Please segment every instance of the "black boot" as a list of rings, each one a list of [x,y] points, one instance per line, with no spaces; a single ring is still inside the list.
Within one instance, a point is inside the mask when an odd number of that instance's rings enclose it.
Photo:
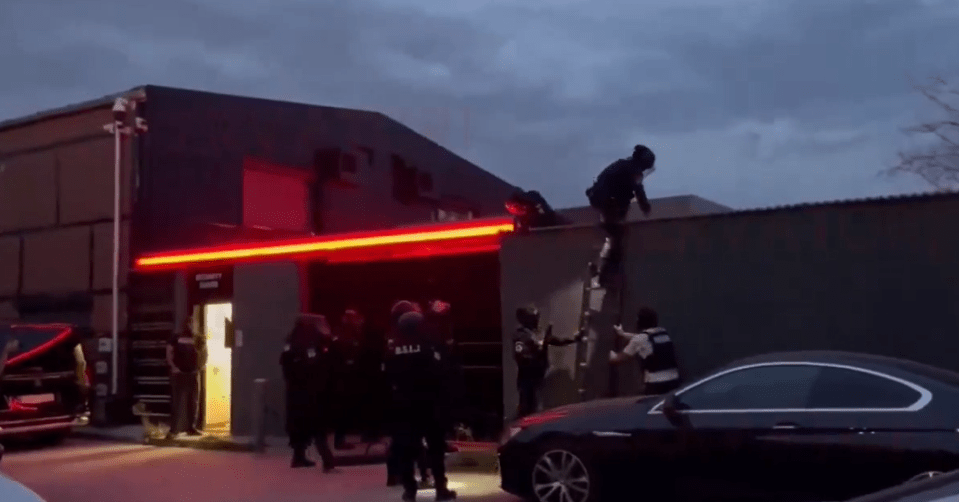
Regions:
[[[404,491],[403,495],[402,496],[402,501],[405,502],[415,502],[416,498],[416,492],[414,492]]]
[[[296,448],[294,450],[293,457],[291,463],[291,468],[313,467],[317,464],[309,460],[306,456],[305,452],[305,448]]]
[[[398,486],[399,484],[399,480],[396,475],[389,474],[387,477],[387,481],[386,483],[387,487],[391,487]]]

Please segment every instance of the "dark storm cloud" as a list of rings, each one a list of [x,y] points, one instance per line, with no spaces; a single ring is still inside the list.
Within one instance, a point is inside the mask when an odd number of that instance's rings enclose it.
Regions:
[[[358,2],[294,0],[172,0],[156,2],[5,0],[0,5],[0,63],[11,72],[0,84],[0,116],[16,116],[146,83],[170,85],[385,111],[513,183],[542,190],[560,206],[582,204],[582,189],[603,165],[628,152],[631,143],[646,142],[658,151],[663,166],[650,192],[664,195],[691,191],[733,205],[761,205],[792,201],[877,194],[914,187],[877,180],[875,174],[892,155],[898,126],[911,105],[907,75],[921,76],[949,69],[951,50],[959,41],[955,6],[917,0],[721,0],[661,0],[646,2],[615,0],[543,0],[533,3],[510,0],[381,0]]]

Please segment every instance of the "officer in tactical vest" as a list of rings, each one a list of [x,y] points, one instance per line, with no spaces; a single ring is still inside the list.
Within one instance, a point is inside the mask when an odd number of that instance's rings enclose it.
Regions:
[[[448,489],[444,463],[445,451],[445,433],[447,429],[449,408],[449,398],[445,381],[449,378],[448,367],[442,357],[442,352],[426,331],[423,313],[412,311],[401,315],[397,322],[391,353],[384,366],[393,391],[394,415],[395,425],[393,440],[398,462],[397,469],[404,487],[403,502],[415,501],[418,486],[414,474],[414,468],[417,446],[425,440],[432,473],[435,481],[437,501],[447,501],[456,499],[456,493]]]
[[[668,393],[678,388],[681,382],[679,367],[674,345],[668,332],[663,328],[659,326],[658,315],[652,308],[644,307],[639,310],[637,317],[637,333],[629,333],[624,331],[620,325],[614,327],[617,334],[630,340],[621,352],[610,351],[610,363],[619,363],[629,360],[636,360],[643,372],[644,380],[644,394],[651,395]]]
[[[386,350],[383,361],[383,370],[385,371],[385,362],[395,350],[395,345],[397,325],[400,317],[409,312],[419,312],[422,308],[417,304],[406,299],[395,303],[391,309],[390,316],[390,329],[386,341]],[[428,466],[429,462],[426,456],[426,450],[422,443],[414,444],[416,464],[420,472],[420,487],[425,489],[434,487]],[[391,441],[387,453],[387,486],[392,487],[399,484],[399,461],[398,453],[403,453],[395,447],[395,441]],[[391,437],[395,437],[397,423],[389,423]],[[392,412],[386,414],[391,416]]]
[[[191,321],[187,320],[180,331],[172,335],[168,341],[166,359],[170,372],[172,400],[171,405],[171,426],[168,436],[168,440],[181,433],[197,436],[201,435],[199,420],[200,376],[207,363],[206,337],[201,331],[194,332]]]
[[[643,185],[644,176],[653,170],[656,157],[648,147],[636,144],[631,158],[617,160],[604,169],[596,179],[594,183],[586,192],[590,205],[600,212],[600,226],[607,235],[595,272],[594,287],[606,287],[617,271],[622,259],[625,228],[625,221],[628,214],[630,202],[635,198],[644,215],[648,217],[652,210]]]
[[[540,333],[540,315],[538,309],[532,305],[517,309],[516,316],[519,325],[513,337],[514,353],[514,358],[517,364],[517,387],[519,395],[519,401],[516,419],[522,418],[537,411],[539,407],[539,392],[549,366],[548,351],[548,346],[565,346],[583,341],[586,336],[584,332],[579,332],[573,339],[559,339],[554,337],[552,333],[552,325],[547,326],[544,333]]]

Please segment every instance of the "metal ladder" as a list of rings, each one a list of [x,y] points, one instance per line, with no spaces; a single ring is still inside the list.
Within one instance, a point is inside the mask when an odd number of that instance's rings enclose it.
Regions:
[[[622,320],[624,309],[626,282],[623,272],[625,265],[625,249],[623,249],[624,257],[614,281],[610,287],[592,287],[593,278],[596,274],[596,266],[593,262],[587,266],[586,275],[583,281],[581,307],[579,319],[579,330],[588,334],[591,328],[590,322],[601,309],[608,294],[615,295],[616,304],[614,316],[614,324],[622,324]],[[586,376],[589,365],[590,344],[594,344],[599,333],[593,333],[588,336],[589,344],[583,343],[577,344],[576,353],[575,381],[580,402],[585,401],[587,397]],[[618,386],[614,367],[610,365],[609,384],[608,395],[612,397],[618,395]],[[613,345],[614,350],[618,351],[622,349],[620,337],[615,337]]]

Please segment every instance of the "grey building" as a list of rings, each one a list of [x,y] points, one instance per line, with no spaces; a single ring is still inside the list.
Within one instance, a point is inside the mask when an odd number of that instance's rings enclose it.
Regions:
[[[503,338],[511,333],[512,325],[504,327],[501,314],[502,285],[530,278],[522,275],[505,278],[499,264],[502,235],[514,229],[510,218],[476,218],[465,221],[407,226],[373,234],[352,232],[296,238],[284,237],[232,245],[193,246],[173,251],[145,253],[138,257],[136,277],[144,286],[136,291],[175,291],[174,302],[185,318],[191,308],[214,309],[203,314],[210,329],[225,332],[220,321],[210,322],[228,302],[233,332],[229,363],[220,365],[231,370],[231,396],[249,396],[255,378],[269,380],[268,427],[273,432],[280,432],[283,402],[279,391],[280,373],[276,360],[286,335],[300,311],[337,315],[349,306],[358,306],[374,324],[384,327],[390,305],[398,299],[426,300],[436,297],[452,303],[453,322],[466,377],[466,421],[480,437],[495,437],[510,412],[504,413],[503,374],[512,362],[503,360]],[[220,406],[231,410],[232,432],[244,433],[250,425],[250,401],[244,397]],[[566,249],[557,249],[554,255],[565,255]],[[563,229],[542,230],[538,235]]]
[[[155,413],[166,414],[170,395],[163,360],[163,341],[190,316],[225,344],[222,322],[233,315],[227,307],[235,295],[277,296],[276,303],[264,298],[247,325],[248,341],[258,323],[273,323],[278,317],[270,308],[288,298],[296,301],[279,324],[269,325],[278,341],[292,325],[292,314],[309,308],[298,282],[307,280],[295,263],[285,263],[267,285],[255,286],[259,272],[211,270],[158,274],[130,274],[133,258],[164,250],[377,230],[424,222],[488,217],[503,213],[502,203],[514,187],[383,114],[154,86],[145,86],[95,100],[0,122],[0,316],[36,321],[66,321],[93,327],[99,334],[111,332],[114,175],[114,138],[103,127],[113,121],[111,106],[121,96],[136,103],[134,115],[146,120],[148,131],[123,140],[121,153],[120,364],[114,369],[120,376],[116,410],[129,410],[132,399],[147,402]],[[239,350],[234,361],[227,351],[216,355],[217,364],[236,365],[238,371],[216,371],[223,378],[246,382],[243,364],[276,366],[275,356],[259,361]],[[90,346],[91,358],[104,357]],[[283,288],[287,273],[292,287]]]

